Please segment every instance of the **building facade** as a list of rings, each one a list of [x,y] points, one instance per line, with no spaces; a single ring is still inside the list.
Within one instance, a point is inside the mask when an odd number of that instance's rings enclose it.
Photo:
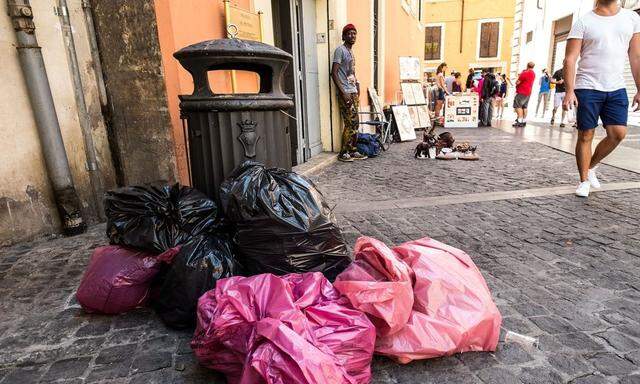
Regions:
[[[465,74],[469,68],[480,69],[490,69],[496,72],[506,73],[510,71],[511,52],[514,23],[515,0],[432,0],[424,3],[423,10],[425,29],[424,69],[428,73],[433,73],[441,62],[447,62],[449,70],[454,70]]]
[[[567,38],[573,24],[582,16],[594,8],[594,0],[566,0],[560,1],[538,0],[518,0],[516,11],[516,32],[514,36],[514,47],[512,59],[514,71],[513,76],[526,67],[527,62],[532,61],[536,64],[537,76],[543,68],[547,68],[551,74],[563,66]],[[637,92],[629,64],[627,59],[625,74],[628,95],[631,100]],[[640,13],[640,2],[633,0],[627,0],[620,3],[626,7]],[[640,114],[631,112],[630,123],[636,125],[640,124]],[[538,87],[534,87],[534,93],[532,99],[537,100]],[[626,51],[619,53],[626,55]]]
[[[341,43],[341,29],[348,23],[356,24],[359,38],[354,48],[357,75],[361,84],[361,111],[369,111],[368,87],[375,88],[385,104],[400,102],[399,56],[422,57],[424,49],[423,0],[186,0],[127,0],[66,0],[45,0],[32,2],[35,32],[40,42],[66,153],[84,216],[89,223],[101,221],[102,191],[119,186],[158,181],[188,183],[187,154],[183,127],[180,116],[178,95],[192,93],[192,78],[171,55],[176,51],[195,42],[228,37],[226,14],[229,7],[259,15],[261,40],[291,53],[295,59],[285,79],[285,91],[294,96],[295,108],[289,112],[295,131],[292,142],[294,164],[303,163],[322,151],[339,151],[342,126],[334,85],[330,77],[332,53]],[[0,17],[0,82],[2,86],[0,112],[4,122],[0,169],[3,184],[0,188],[0,246],[44,234],[60,232],[60,225],[33,110],[24,81],[11,20],[7,15]],[[256,92],[256,74],[226,71],[209,75],[215,93]],[[82,80],[80,86],[73,79],[62,19],[63,14],[68,14]],[[95,167],[100,171],[100,190],[93,186]],[[77,104],[78,93],[87,100],[85,109]],[[92,139],[92,148],[86,149],[87,135]],[[90,120],[89,129],[82,123],[87,115]],[[98,160],[88,162],[92,152]],[[21,3],[27,0],[4,0]]]

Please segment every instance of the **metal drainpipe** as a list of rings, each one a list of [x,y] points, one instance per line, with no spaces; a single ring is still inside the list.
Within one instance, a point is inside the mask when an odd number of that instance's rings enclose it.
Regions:
[[[64,234],[69,235],[79,234],[86,230],[86,224],[81,216],[79,199],[74,186],[56,112],[41,51],[36,40],[32,9],[28,0],[7,0],[9,16],[11,17],[16,37],[18,54],[38,131],[44,158],[49,178],[51,182],[55,201],[58,209]]]
[[[69,68],[73,82],[74,97],[76,102],[78,116],[85,147],[86,165],[89,175],[90,183],[93,190],[93,198],[95,205],[96,215],[100,220],[104,220],[104,210],[102,197],[104,193],[103,185],[92,134],[92,129],[85,98],[83,86],[77,56],[72,27],[70,22],[69,13],[66,0],[58,0],[58,12],[61,22],[64,41],[68,60]]]
[[[93,18],[90,0],[82,0],[82,6],[84,13],[86,26],[94,69],[99,91],[101,105],[104,109],[108,102],[106,88],[104,80],[98,45],[96,37],[95,24]]]

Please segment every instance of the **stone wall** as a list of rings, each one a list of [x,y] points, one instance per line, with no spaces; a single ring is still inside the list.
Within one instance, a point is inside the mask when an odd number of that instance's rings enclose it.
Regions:
[[[117,155],[113,157],[118,168],[120,183],[128,185],[157,181],[172,181],[176,179],[175,155],[171,122],[169,114],[155,14],[153,2],[146,0],[115,1],[111,0],[92,0],[93,11],[104,76],[109,100],[107,112],[109,123],[109,133],[113,149]]]

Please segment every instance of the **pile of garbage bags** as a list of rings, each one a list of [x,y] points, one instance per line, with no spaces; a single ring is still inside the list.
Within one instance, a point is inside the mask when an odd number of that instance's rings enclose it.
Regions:
[[[371,376],[370,364],[373,354],[375,339],[375,328],[364,313],[354,309],[346,298],[342,297],[321,273],[290,274],[280,277],[268,273],[250,277],[236,277],[220,280],[214,290],[208,292],[200,298],[198,306],[198,325],[191,345],[196,356],[203,365],[224,373],[229,384],[274,383],[368,383]]]
[[[356,242],[354,262],[338,275],[333,285],[318,273],[290,274],[278,277],[272,274],[263,274],[246,278],[236,277],[219,280],[216,288],[201,297],[198,306],[198,325],[191,344],[196,356],[204,366],[223,372],[230,383],[368,383],[371,377],[369,365],[372,354],[384,355],[402,363],[471,351],[494,351],[497,345],[502,318],[479,271],[469,256],[462,251],[429,238],[408,242],[392,249],[376,239],[363,237]]]
[[[75,296],[86,312],[106,314],[122,313],[149,304],[166,324],[175,328],[196,328],[191,345],[198,360],[205,366],[225,373],[229,383],[326,383],[365,384],[371,380],[371,362],[374,352],[402,363],[470,351],[495,351],[502,319],[482,276],[467,253],[426,237],[391,248],[374,238],[360,237],[351,256],[333,214],[319,190],[307,178],[285,170],[269,168],[254,162],[246,162],[235,170],[220,188],[221,207],[196,189],[178,185],[147,185],[121,188],[106,194],[107,235],[111,244],[95,249]]]
[[[87,311],[109,314],[122,313],[148,302],[167,325],[176,328],[195,327],[197,302],[204,293],[214,288],[217,281],[226,277],[272,273],[280,275],[289,273],[322,272],[331,280],[350,264],[351,259],[340,230],[323,196],[308,178],[280,169],[270,169],[259,163],[247,162],[236,169],[220,190],[225,211],[221,212],[214,201],[199,191],[186,186],[159,184],[126,187],[107,192],[105,199],[105,211],[107,218],[107,236],[112,246],[95,251],[78,292],[78,301]],[[121,297],[107,292],[120,292],[131,299],[125,303]],[[172,258],[164,255],[172,249]]]

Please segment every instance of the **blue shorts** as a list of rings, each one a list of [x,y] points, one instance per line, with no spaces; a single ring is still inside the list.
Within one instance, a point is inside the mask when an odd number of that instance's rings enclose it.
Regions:
[[[577,117],[577,126],[579,130],[590,130],[597,127],[599,118],[602,120],[604,126],[618,125],[627,126],[629,102],[627,95],[626,89],[620,89],[612,92],[608,92],[586,89],[576,89],[575,93],[578,100]]]

